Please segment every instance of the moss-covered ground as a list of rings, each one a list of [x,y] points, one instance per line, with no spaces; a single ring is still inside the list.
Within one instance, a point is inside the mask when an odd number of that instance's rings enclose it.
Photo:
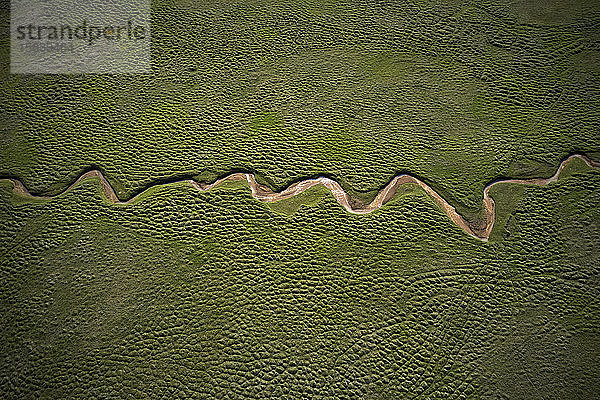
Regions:
[[[201,194],[184,184],[159,187],[130,205],[112,205],[102,198],[98,180],[86,180],[70,192],[52,200],[32,202],[13,197],[10,184],[2,184],[0,208],[0,318],[2,351],[0,390],[11,398],[117,398],[212,397],[237,398],[300,397],[349,398],[593,398],[600,383],[597,340],[600,323],[598,238],[600,234],[600,172],[582,169],[545,188],[504,185],[494,188],[501,220],[490,243],[482,243],[458,229],[422,190],[410,186],[379,211],[360,216],[345,213],[328,192],[316,188],[303,194],[303,205],[294,199],[268,205],[252,198],[246,184],[229,184]]]
[[[191,174],[210,180],[236,169],[257,173],[264,182],[279,190],[295,180],[326,173],[354,192],[367,198],[399,172],[410,172],[426,180],[465,215],[477,214],[484,185],[498,177],[549,176],[563,157],[576,151],[599,157],[600,64],[596,62],[600,8],[595,2],[566,3],[550,1],[545,5],[427,1],[403,2],[324,1],[288,2],[247,1],[152,1],[152,75],[9,75],[9,51],[0,52],[1,67],[0,174],[20,176],[33,191],[57,192],[89,166],[100,166],[125,198],[156,181],[180,174]],[[1,19],[8,25],[7,9]]]
[[[252,198],[246,183],[230,183],[205,193],[179,182],[152,188],[130,205],[113,205],[102,197],[98,180],[85,180],[71,191],[46,202],[15,197],[10,182],[0,180],[0,399],[238,398],[423,399],[433,398],[588,399],[600,398],[600,174],[577,160],[565,168],[559,182],[542,187],[501,184],[490,190],[497,206],[497,221],[488,244],[472,238],[459,229],[420,188],[407,184],[384,208],[363,216],[347,214],[321,186],[288,200],[267,205]],[[600,161],[600,7],[597,1],[375,1],[153,0],[151,75],[10,75],[8,34],[0,37],[0,177],[19,177],[34,194],[59,194],[84,171],[100,168],[123,200],[150,186],[189,177],[208,182],[234,171],[249,171],[275,190],[302,179],[321,175],[333,178],[355,196],[368,200],[397,173],[410,173],[429,184],[471,221],[479,216],[484,185],[501,178],[551,177],[562,158],[577,151]],[[0,28],[9,32],[9,3],[0,8]]]

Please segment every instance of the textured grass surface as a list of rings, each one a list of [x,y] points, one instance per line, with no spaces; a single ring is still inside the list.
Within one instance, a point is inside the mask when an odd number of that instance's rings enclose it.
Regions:
[[[600,278],[600,174],[575,161],[564,170],[560,181],[545,188],[504,185],[492,188],[499,216],[488,244],[466,236],[420,189],[407,185],[381,210],[362,216],[346,214],[327,191],[317,187],[286,201],[266,205],[252,199],[245,184],[229,184],[204,194],[178,183],[152,189],[131,205],[111,205],[101,197],[98,182],[89,180],[51,201],[29,201],[12,196],[10,185],[0,182],[0,397],[5,398],[405,398],[597,398],[600,385]],[[423,179],[467,217],[476,219],[484,185],[497,178],[550,176],[568,153],[580,152],[599,160],[600,125],[599,7],[593,1],[437,2],[372,2],[160,1],[153,1],[153,74],[146,76],[107,75],[69,76],[9,75],[8,37],[0,35],[0,176],[18,176],[33,192],[57,194],[86,169],[101,168],[123,199],[150,185],[186,176],[209,181],[232,171],[252,171],[275,190],[307,177],[326,174],[366,200],[398,173],[408,172]],[[1,7],[0,22],[8,30],[8,7]]]
[[[600,383],[597,340],[600,322],[597,238],[600,234],[600,172],[579,172],[545,188],[519,188],[516,198],[509,185],[495,189],[497,195],[515,200],[503,209],[509,221],[495,234],[499,240],[484,244],[467,236],[421,191],[408,188],[380,211],[361,216],[346,214],[328,193],[307,192],[313,205],[279,204],[287,216],[251,198],[245,185],[232,185],[201,194],[183,185],[163,187],[128,206],[111,205],[101,199],[98,182],[85,181],[71,192],[49,202],[15,202],[6,184],[1,191],[0,267],[0,340],[3,345],[0,388],[7,398],[173,397],[185,396],[247,398],[320,396],[330,398],[477,398],[499,396],[514,398],[592,398]]]
[[[311,2],[301,3],[234,2],[220,3],[153,2],[153,74],[149,76],[47,76],[8,75],[8,52],[3,53],[1,117],[0,173],[17,175],[37,191],[57,192],[89,165],[101,166],[126,197],[155,181],[181,174],[199,175],[211,179],[235,169],[251,170],[278,189],[307,176],[327,174],[365,196],[386,183],[395,174],[404,170],[425,178],[465,213],[476,213],[484,185],[498,176],[547,176],[563,157],[577,150],[598,157],[600,96],[598,91],[600,75],[596,59],[599,12],[593,5],[574,7],[562,17],[560,3],[542,6],[422,2],[389,4]]]

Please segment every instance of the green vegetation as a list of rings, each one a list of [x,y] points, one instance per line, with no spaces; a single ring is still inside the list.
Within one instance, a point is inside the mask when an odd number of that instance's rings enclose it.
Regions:
[[[8,183],[0,191],[0,274],[0,340],[3,345],[1,392],[13,397],[53,398],[128,397],[210,397],[443,398],[594,398],[600,381],[597,340],[600,324],[598,239],[600,232],[600,172],[578,172],[544,188],[503,185],[493,189],[506,222],[494,235],[496,239],[484,245],[458,229],[422,190],[408,186],[381,210],[362,216],[345,213],[330,194],[317,187],[303,194],[310,207],[300,206],[294,199],[268,205],[253,199],[246,184],[231,183],[202,194],[185,185],[168,185],[155,189],[131,205],[109,205],[102,197],[98,180],[86,180],[69,193],[47,202],[24,202],[13,196]]]
[[[211,178],[239,169],[256,172],[265,183],[280,189],[298,179],[327,173],[359,196],[368,198],[398,172],[407,171],[424,178],[465,215],[477,215],[484,185],[500,176],[523,177],[551,175],[561,159],[576,150],[598,158],[599,67],[595,60],[598,10],[583,2],[565,17],[561,3],[544,6],[445,3],[429,1],[412,3],[324,2],[284,2],[238,1],[227,2],[153,1],[153,74],[145,76],[123,75],[8,75],[8,52],[1,54],[1,97],[0,175],[17,175],[35,192],[58,192],[75,176],[91,165],[100,165],[125,199],[153,182],[181,173]],[[551,18],[552,26],[536,25]],[[8,25],[8,12],[1,19]]]
[[[30,200],[13,195],[11,183],[0,179],[0,399],[180,398],[535,399],[588,399],[600,397],[600,173],[576,159],[564,169],[558,182],[545,187],[502,184],[490,189],[496,204],[496,224],[487,244],[466,235],[417,185],[404,185],[382,209],[366,215],[345,213],[327,189],[318,186],[283,202],[263,203],[252,198],[247,182],[228,182],[206,193],[176,179],[214,180],[236,170],[255,173],[259,182],[278,190],[306,177],[327,176],[341,183],[352,196],[368,202],[395,175],[408,172],[430,185],[471,221],[480,216],[484,186],[499,178],[551,177],[562,159],[575,151],[600,161],[600,47],[600,8],[596,2],[562,0],[490,2],[416,0],[411,2],[214,0],[152,0],[152,75],[10,75],[8,37],[0,38],[0,177],[18,177],[33,193],[58,194],[90,168],[100,168],[123,201],[152,186],[132,203],[115,205],[103,197],[99,179],[88,179],[53,200]],[[9,6],[0,10],[1,27],[9,30]]]
[[[289,216],[297,212],[301,206],[307,206],[314,207],[321,201],[323,197],[330,195],[331,192],[326,188],[322,186],[315,186],[305,191],[299,195],[294,196],[288,199],[271,203],[267,203],[272,210]]]

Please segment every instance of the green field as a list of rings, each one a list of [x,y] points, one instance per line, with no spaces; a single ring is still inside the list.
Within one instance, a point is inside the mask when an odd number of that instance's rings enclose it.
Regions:
[[[19,178],[33,194],[57,195],[88,169],[100,169],[123,200],[149,189],[130,205],[112,204],[102,195],[98,179],[89,179],[51,200],[34,200],[15,195],[10,182],[0,180],[0,398],[237,398],[426,399],[430,398],[589,399],[600,397],[600,172],[577,159],[566,167],[559,181],[544,187],[509,184],[495,185],[490,193],[496,202],[496,224],[487,244],[467,235],[417,185],[405,185],[386,206],[365,216],[347,213],[324,187],[316,187],[286,201],[264,203],[252,198],[247,183],[229,183],[201,193],[182,183],[164,184],[186,178],[210,182],[237,170],[256,174],[258,180],[277,191],[306,178],[327,175],[355,197],[368,201],[397,174],[408,173],[426,182],[470,221],[480,216],[484,186],[500,178],[551,177],[565,157],[578,152],[600,162],[600,5],[582,1],[445,2],[219,1],[152,1],[152,75],[10,75],[9,38],[0,35],[0,178]],[[9,6],[0,13],[2,28],[9,29]]]
[[[425,179],[466,213],[478,211],[484,184],[499,176],[549,176],[561,159],[576,151],[599,157],[600,64],[596,61],[600,32],[597,27],[600,8],[581,11],[579,18],[545,26],[518,7],[467,4],[441,5],[435,2],[373,6],[361,3],[209,3],[153,2],[153,74],[148,76],[106,75],[8,75],[8,51],[3,52],[1,111],[0,173],[18,175],[35,191],[56,192],[91,165],[101,166],[125,198],[158,180],[181,174],[197,175],[210,180],[236,169],[253,171],[277,189],[295,180],[326,173],[356,192],[370,192],[384,185],[395,173],[408,171]]]

